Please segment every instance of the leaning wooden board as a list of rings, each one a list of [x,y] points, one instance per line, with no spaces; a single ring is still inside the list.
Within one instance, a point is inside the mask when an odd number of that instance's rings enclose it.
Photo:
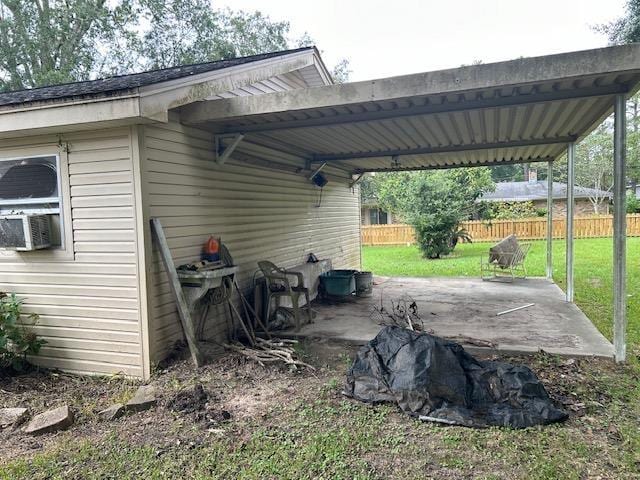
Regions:
[[[190,314],[190,310],[185,298],[171,254],[160,220],[157,218],[151,218],[151,224],[155,239],[160,252],[164,267],[169,279],[169,285],[176,301],[177,308],[183,329],[190,351],[192,359],[196,367],[200,367],[204,362],[204,356],[200,349],[195,332],[194,324]]]

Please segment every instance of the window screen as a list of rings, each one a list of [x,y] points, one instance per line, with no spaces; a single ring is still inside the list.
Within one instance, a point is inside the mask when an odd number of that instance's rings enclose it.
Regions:
[[[16,205],[59,202],[57,156],[17,159],[0,161],[0,204],[7,205],[11,204]]]

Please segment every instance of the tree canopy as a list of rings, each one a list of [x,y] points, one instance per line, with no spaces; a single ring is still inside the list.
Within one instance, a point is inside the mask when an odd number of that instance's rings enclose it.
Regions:
[[[207,0],[0,0],[0,91],[15,90],[173,66],[232,58],[286,49],[297,43],[289,40],[290,23],[274,21],[261,13],[214,9]],[[349,73],[348,62],[343,59],[335,68],[336,81],[346,81]],[[303,40],[307,45],[313,43],[307,34]]]
[[[611,44],[622,44],[640,42],[640,0],[627,0],[625,7],[625,15],[611,23],[598,25],[595,29],[606,34]]]

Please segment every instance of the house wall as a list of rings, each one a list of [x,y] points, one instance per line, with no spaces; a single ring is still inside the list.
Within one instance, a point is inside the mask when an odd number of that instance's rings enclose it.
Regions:
[[[68,241],[66,251],[47,250],[21,253],[0,252],[0,291],[13,292],[24,299],[24,313],[38,313],[39,319],[33,330],[47,343],[32,360],[35,364],[83,373],[122,373],[134,376],[143,376],[141,330],[136,252],[138,247],[135,232],[135,209],[133,151],[129,128],[81,132],[59,136],[28,137],[1,141],[0,155],[6,158],[38,152],[60,153],[64,205],[70,220],[65,229]]]
[[[324,189],[321,203],[318,208],[319,192],[304,175],[295,172],[290,159],[270,160],[270,167],[261,167],[232,159],[220,167],[214,160],[213,135],[209,132],[183,126],[175,119],[167,125],[145,126],[141,149],[143,161],[142,173],[145,208],[148,217],[160,217],[176,266],[199,259],[203,245],[211,234],[220,235],[240,269],[237,278],[242,289],[249,293],[258,260],[268,259],[286,268],[304,262],[309,252],[315,253],[318,258],[330,258],[335,268],[360,268],[359,188],[350,189],[345,173],[341,179],[328,169],[329,183]],[[149,330],[152,362],[162,359],[182,335],[179,319],[159,255],[155,246],[149,262]],[[217,310],[210,313],[207,332],[209,338],[224,340],[227,331],[226,318]],[[252,151],[252,158],[260,158],[260,152]],[[289,171],[279,170],[278,164]]]
[[[580,198],[575,200],[574,212],[575,216],[586,216],[595,214],[593,204],[588,199]],[[558,199],[553,200],[553,216],[559,218],[566,216],[567,208],[566,200]],[[533,204],[536,209],[547,209],[547,204],[546,200],[541,200],[539,201],[534,201]],[[599,214],[609,214],[609,203],[604,201],[601,205]]]

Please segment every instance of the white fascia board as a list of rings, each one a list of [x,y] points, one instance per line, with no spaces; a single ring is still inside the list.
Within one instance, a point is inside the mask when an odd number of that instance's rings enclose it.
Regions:
[[[275,76],[287,73],[315,64],[314,51],[309,50],[227,68],[140,88],[140,100],[141,116],[157,120],[166,119],[166,112],[172,109],[203,100],[209,97],[268,79]]]
[[[333,85],[334,81],[319,53],[316,49],[314,52],[314,63],[317,70],[318,74],[322,81],[326,85]]]
[[[19,136],[25,133],[43,129],[47,131],[59,131],[61,127],[76,127],[81,125],[105,122],[125,124],[129,120],[140,117],[140,107],[137,95],[129,95],[125,97],[121,97],[87,100],[69,103],[42,105],[30,108],[5,110],[0,112],[0,135],[4,137],[11,136]]]

